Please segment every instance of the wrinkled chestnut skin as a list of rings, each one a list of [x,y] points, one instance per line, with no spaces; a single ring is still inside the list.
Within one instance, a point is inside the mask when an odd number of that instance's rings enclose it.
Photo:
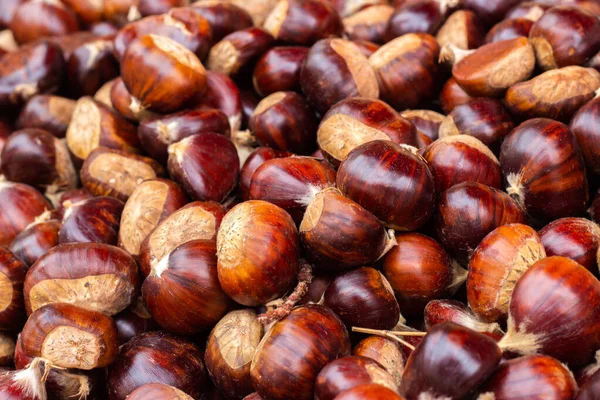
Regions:
[[[502,358],[500,349],[494,340],[485,335],[452,323],[443,323],[433,327],[428,334],[412,353],[407,362],[400,389],[400,393],[408,399],[415,399],[422,393],[428,393],[434,396],[446,396],[452,398],[464,398],[474,392],[492,373]],[[444,375],[444,379],[439,378]]]
[[[62,2],[42,1],[28,1],[17,7],[9,26],[17,43],[22,44],[33,42],[39,39],[52,36],[60,36],[75,32],[79,30],[79,26],[75,15],[69,7],[65,6]]]
[[[575,137],[565,124],[548,119],[537,118],[524,122],[509,134],[502,145],[500,156],[500,164],[507,183],[507,191],[532,217],[542,220],[552,220],[558,218],[583,214],[589,199],[588,187],[583,158]]]
[[[284,400],[291,399],[306,400],[313,399],[315,383],[318,374],[327,363],[350,353],[350,343],[348,333],[340,319],[329,309],[323,306],[310,304],[296,308],[284,319],[276,323],[263,339],[254,357],[251,367],[251,374],[253,386],[261,397],[276,400]]]
[[[25,309],[23,301],[23,284],[28,267],[11,252],[4,247],[0,247],[0,285],[3,293],[13,293],[9,298],[4,297],[0,311],[0,331],[19,331],[25,322],[26,318]]]
[[[121,312],[113,316],[113,318],[116,324],[118,333],[118,342],[119,346],[123,345],[133,338],[144,333],[158,330],[161,328],[152,317],[144,305],[142,297],[140,295],[137,300],[129,307]]]
[[[49,95],[36,95],[29,100],[22,109],[16,122],[17,129],[32,128],[36,128],[45,130],[51,133],[58,138],[64,138],[75,107],[75,101],[61,97]]]
[[[536,57],[540,66],[545,70],[573,65],[582,65],[600,51],[600,21],[598,17],[580,8],[568,5],[554,7],[544,13],[532,26],[529,37],[536,51]]]
[[[0,246],[9,246],[17,235],[25,229],[39,216],[44,212],[48,211],[52,208],[50,204],[42,195],[39,191],[30,186],[23,184],[8,182],[0,182],[0,209]]]
[[[160,383],[176,387],[193,398],[201,398],[208,380],[202,358],[202,353],[195,345],[190,342],[162,332],[151,332],[135,337],[122,347],[116,362],[109,369],[107,382],[109,389],[109,400],[123,400],[136,389],[148,383]]]
[[[435,194],[434,178],[425,161],[422,157],[390,141],[375,140],[361,145],[350,152],[346,158],[340,165],[337,176],[337,186],[343,194],[371,212],[388,226],[397,230],[408,231],[415,230],[426,224],[432,215],[435,207]]]
[[[138,135],[141,144],[145,151],[155,160],[164,165],[168,159],[168,146],[194,134],[205,132],[210,132],[219,133],[229,137],[231,132],[228,118],[222,111],[215,109],[194,109],[179,112],[174,114],[157,116],[143,119],[138,126]]]
[[[437,233],[444,247],[461,263],[466,263],[482,239],[490,232],[499,226],[514,223],[522,223],[525,218],[523,211],[515,201],[507,194],[497,189],[474,182],[466,182],[452,187],[442,194],[439,199],[435,224]]]
[[[529,268],[517,282],[511,297],[507,332],[499,344],[503,350],[519,353],[542,353],[556,358],[572,367],[586,366],[592,359],[594,353],[600,346],[600,282],[586,269],[572,260],[558,256],[543,258]],[[527,339],[523,343],[524,334]],[[520,344],[528,344],[527,348]]]
[[[116,245],[118,239],[119,225],[124,205],[122,201],[114,198],[101,196],[103,197],[95,197],[80,203],[76,203],[67,208],[60,230],[59,237],[59,243],[84,242],[88,242],[103,243],[111,245]]]
[[[446,114],[450,114],[452,110],[456,107],[460,105],[465,104],[475,99],[463,90],[453,77],[450,77],[443,86],[440,95],[440,103],[443,110]]]
[[[52,248],[59,244],[59,233],[61,226],[60,221],[56,220],[43,221],[45,222],[34,223],[17,235],[10,246],[10,250],[22,261],[29,266],[33,265],[39,258],[45,254]]]
[[[293,46],[287,46],[283,47],[274,47],[270,49],[257,61],[253,74],[253,86],[256,91],[261,97],[265,97],[273,93],[280,91],[299,91],[300,87],[299,83],[301,67],[309,50],[309,47]]]
[[[334,400],[403,400],[405,399],[392,390],[382,385],[372,383],[370,384],[366,384],[360,385],[345,391],[336,396]]]
[[[259,147],[249,155],[241,169],[239,183],[242,200],[249,200],[249,194],[250,186],[254,172],[265,162],[272,159],[288,157],[292,156],[292,153],[285,151],[276,150],[268,147]]]
[[[503,140],[514,129],[514,124],[510,115],[498,100],[490,98],[477,98],[465,104],[456,106],[449,114],[447,119],[441,124],[439,132],[441,137],[457,134],[463,134],[472,136],[478,139],[491,149],[497,153]]]
[[[577,384],[568,368],[555,359],[544,355],[529,355],[506,361],[501,364],[485,384],[480,388],[479,392],[493,394],[495,400],[507,400],[523,398],[571,399],[577,394]]]
[[[277,92],[260,101],[249,120],[249,128],[258,143],[262,146],[271,147],[276,149],[289,151],[296,154],[305,155],[313,152],[316,139],[317,121],[307,101],[300,95],[294,92]]]
[[[502,19],[507,12],[514,6],[521,2],[521,0],[463,0],[462,6],[467,9],[471,10],[476,13],[485,25],[490,26]]]
[[[211,28],[212,38],[212,44],[216,43],[229,34],[253,26],[252,18],[247,11],[232,3],[224,2],[196,2],[191,5],[191,10],[205,18]]]
[[[433,239],[418,233],[396,233],[397,246],[393,247],[385,256],[382,261],[383,266],[382,271],[393,289],[400,305],[403,315],[419,315],[429,301],[452,294],[464,280],[464,272],[462,277],[457,276],[459,271],[456,264],[441,245]]]
[[[434,34],[444,21],[446,17],[446,9],[443,10],[439,1],[433,0],[424,0],[426,1],[412,2],[397,8],[390,18],[384,37],[386,42],[391,41],[396,38],[409,33],[421,33]]]
[[[74,98],[78,98],[84,96],[92,96],[107,82],[119,76],[119,64],[114,55],[112,38],[101,38],[84,44],[73,50],[67,62],[67,75],[69,80],[68,89],[70,95]]]
[[[62,82],[65,63],[61,49],[57,44],[47,41],[42,41],[37,44],[20,48],[14,52],[10,52],[0,59],[0,108],[3,112],[11,108],[19,107],[36,94],[49,93],[56,91]]]
[[[249,199],[268,201],[286,210],[298,224],[302,219],[306,206],[306,200],[316,191],[335,186],[336,172],[325,163],[309,157],[289,157],[267,160],[258,167],[254,173],[249,188]]]
[[[389,282],[380,272],[370,267],[364,267],[341,274],[332,280],[324,294],[323,304],[333,310],[349,328],[355,326],[376,329],[392,329],[398,322],[400,314],[400,309]]]
[[[596,98],[591,100],[581,107],[570,122],[569,128],[576,137],[586,164],[586,170],[596,176],[600,176],[600,98]]]
[[[485,44],[511,39],[522,36],[524,37],[528,37],[534,21],[526,18],[515,18],[511,19],[506,19],[493,26],[485,36]]]

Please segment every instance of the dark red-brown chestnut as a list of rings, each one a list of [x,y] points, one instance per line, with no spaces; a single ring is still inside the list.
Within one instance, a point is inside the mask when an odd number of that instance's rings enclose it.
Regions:
[[[487,323],[479,320],[467,305],[457,300],[441,299],[439,300],[433,300],[428,303],[424,310],[424,327],[428,330],[437,325],[448,322],[451,322],[470,329],[474,331],[483,333],[497,340],[501,339],[503,332],[498,323]]]
[[[45,130],[51,133],[58,138],[64,138],[74,110],[76,102],[74,100],[52,95],[36,95],[29,100],[24,106],[20,113],[16,122],[16,127],[20,129],[29,128],[36,128]]]
[[[17,235],[24,230],[39,217],[41,217],[45,212],[49,212],[52,207],[42,194],[33,187],[24,184],[2,181],[0,183],[0,210],[0,246],[9,246]]]
[[[254,89],[261,97],[265,97],[273,93],[281,91],[298,91],[300,88],[299,82],[300,76],[300,69],[310,48],[298,46],[283,46],[281,47],[274,47],[270,49],[258,60],[254,69],[252,81]]]
[[[0,331],[19,331],[22,327],[26,319],[25,310],[23,300],[23,284],[28,268],[23,262],[16,258],[14,254],[4,247],[0,247]]]
[[[142,297],[138,296],[131,306],[119,313],[113,316],[113,318],[116,324],[118,333],[118,340],[119,346],[123,345],[133,338],[144,333],[158,330],[161,328],[152,317],[145,306]]]
[[[54,219],[45,221],[35,222],[31,224],[24,230],[15,237],[10,246],[11,252],[28,266],[33,265],[39,258],[45,254],[52,248],[59,244],[59,233],[61,226],[61,221]]]
[[[580,108],[571,121],[569,127],[571,131],[576,137],[586,164],[586,168],[587,172],[595,175],[600,176],[600,98],[594,98]]]
[[[353,348],[352,355],[370,358],[378,362],[392,377],[397,387],[399,387],[401,382],[403,372],[406,359],[403,353],[399,343],[394,340],[381,336],[372,335],[362,340]]]
[[[119,224],[124,205],[122,201],[111,197],[101,196],[68,205],[65,212],[59,234],[59,243],[86,242],[103,243],[116,246],[117,242],[119,229]]]
[[[288,157],[292,156],[292,153],[285,151],[276,150],[268,147],[257,147],[248,157],[244,163],[240,171],[239,188],[242,200],[248,200],[251,181],[254,173],[264,162],[272,159]]]

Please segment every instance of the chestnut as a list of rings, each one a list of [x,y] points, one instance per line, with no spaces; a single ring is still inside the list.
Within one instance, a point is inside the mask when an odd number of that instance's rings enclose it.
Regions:
[[[123,117],[130,121],[135,122],[143,121],[143,120],[157,116],[157,114],[143,107],[139,101],[130,94],[122,79],[120,77],[115,79],[114,84],[111,86],[109,94],[108,105],[116,111]]]
[[[252,81],[254,89],[261,97],[265,97],[276,92],[287,91],[297,91],[301,88],[299,83],[300,75],[300,69],[310,48],[298,46],[283,46],[281,47],[274,47],[265,52],[262,57],[258,60],[254,68]]]
[[[32,187],[24,184],[0,181],[0,208],[0,246],[9,246],[17,235],[25,229],[40,216],[51,209],[50,203],[43,197],[41,193]]]
[[[360,145],[350,152],[340,165],[337,176],[337,186],[343,194],[371,212],[388,226],[397,230],[407,231],[419,229],[429,220],[433,213],[435,205],[435,194],[434,179],[424,158],[408,149],[390,141],[375,140]]]
[[[61,191],[77,187],[77,175],[65,143],[48,132],[41,129],[28,128],[15,131],[7,138],[0,157],[0,171],[10,181],[24,183],[44,189],[47,196],[52,196]]]
[[[13,360],[15,351],[15,340],[12,335],[8,333],[0,332],[0,367],[8,367],[14,364]]]
[[[485,36],[485,42],[486,44],[522,37],[528,37],[533,24],[532,20],[525,18],[514,18],[512,19],[505,19],[492,27]]]
[[[355,40],[354,42],[359,48],[362,53],[368,58],[376,51],[380,48],[380,45],[373,43],[369,41],[361,40]]]
[[[598,251],[600,243],[600,228],[596,223],[583,218],[561,218],[550,223],[539,231],[540,238],[548,256],[561,256],[572,259],[596,275],[599,270],[596,255]]]
[[[342,20],[345,33],[352,41],[361,40],[377,43],[385,43],[384,35],[390,18],[394,12],[394,8],[386,4],[375,4],[346,17]]]
[[[347,17],[353,15],[362,10],[374,5],[386,4],[390,2],[386,0],[328,0],[329,3],[333,5],[334,8],[338,13],[341,17]]]
[[[502,184],[502,176],[498,159],[480,140],[468,135],[453,135],[438,139],[426,148],[423,155],[434,178],[437,193],[441,193],[457,184],[470,181],[480,183],[492,187],[500,189]]]
[[[375,216],[355,202],[343,196],[337,188],[328,188],[316,194],[308,206],[299,228],[303,246],[308,256],[322,266],[329,264],[327,269],[341,270],[371,264],[386,254],[396,243],[391,230],[387,232],[384,226]]]
[[[456,324],[487,335],[496,340],[500,339],[503,333],[498,323],[487,323],[478,319],[468,306],[461,302],[454,300],[441,299],[429,301],[424,310],[424,327],[428,330],[437,325],[447,322],[451,322]],[[495,338],[498,334],[498,339]]]
[[[379,88],[375,72],[356,44],[347,40],[336,38],[334,39],[323,39],[313,45],[306,56],[305,60],[300,72],[300,83],[302,91],[315,111],[322,116],[336,103],[347,98],[357,96],[374,99],[379,97]]]
[[[136,389],[146,384],[157,383],[173,386],[195,399],[200,398],[204,392],[207,381],[205,369],[202,359],[202,353],[195,345],[188,341],[162,332],[150,332],[135,337],[123,346],[115,363],[109,367],[107,382],[109,400],[124,400]]]
[[[141,16],[137,7],[139,0],[104,0],[103,9],[103,14],[107,21],[117,24],[121,26],[131,23],[132,24],[141,18]]]
[[[398,144],[405,144],[411,146],[417,146],[417,133],[414,125],[398,114],[394,109],[384,102],[379,100],[357,97],[343,100],[333,106],[322,119],[317,132],[317,142],[325,158],[336,167],[344,160],[353,149],[365,143],[375,140],[389,140]]]
[[[59,303],[41,307],[31,314],[21,333],[23,348],[26,355],[30,357],[43,357],[58,367],[88,370],[100,367],[105,367],[116,361],[118,350],[116,325],[110,317],[100,312],[86,309],[71,304]]]
[[[497,189],[475,182],[465,182],[454,186],[444,192],[439,198],[435,223],[437,233],[442,244],[461,264],[466,264],[480,242],[486,235],[499,226],[515,223],[522,223],[525,218],[524,212],[516,201],[507,194]]]
[[[253,26],[253,22],[252,18],[248,12],[242,8],[232,3],[224,1],[208,1],[197,1],[191,4],[191,9],[196,13],[203,17],[207,21],[211,28],[212,43],[216,43],[229,34]]]
[[[523,120],[539,117],[559,120],[567,123],[578,109],[595,96],[595,92],[600,88],[600,73],[594,69],[575,66],[570,66],[562,68],[550,70],[530,80],[513,85],[507,90],[504,101],[511,114]]]
[[[230,126],[228,118],[222,111],[215,109],[194,109],[182,111],[174,114],[156,116],[142,119],[138,128],[138,135],[142,146],[146,152],[154,159],[162,164],[166,164],[168,157],[168,146],[184,138],[202,132],[209,132],[220,133],[226,136],[230,136]]]
[[[227,76],[236,77],[243,74],[244,70],[252,65],[272,44],[274,40],[273,36],[263,28],[251,27],[228,34],[211,48],[207,61],[207,66],[209,70],[219,72]]]
[[[61,226],[60,220],[49,220],[45,221],[35,222],[31,224],[24,230],[15,237],[10,246],[11,252],[19,259],[29,266],[33,265],[39,258],[45,254],[52,248],[59,244],[59,233]]]
[[[498,344],[503,350],[521,354],[541,353],[555,358],[574,367],[584,366],[592,360],[594,352],[600,347],[600,321],[598,317],[600,310],[600,282],[586,269],[570,259],[558,256],[554,256],[539,260],[526,271],[517,282],[510,301],[507,333]]]
[[[583,383],[580,382],[579,390],[576,399],[579,400],[593,400],[597,395],[598,391],[600,388],[600,373],[596,371]]]
[[[66,63],[75,49],[86,43],[98,39],[91,32],[85,31],[77,32],[55,38],[49,38],[48,40],[53,42],[57,44],[62,51],[63,56]]]
[[[115,85],[118,80],[125,88],[121,78],[116,78],[106,83],[94,94],[93,99],[106,106],[110,109],[114,108],[111,99],[111,94],[113,86]]]
[[[543,396],[556,399],[573,399],[578,390],[577,384],[570,370],[556,359],[543,355],[528,355],[504,362],[500,365],[483,386],[479,390],[482,399],[486,396],[499,400],[514,399],[518,397],[524,397],[533,398]]]
[[[2,5],[4,6],[0,10],[0,29],[7,28],[14,15],[15,11],[18,6],[27,0],[5,0]]]
[[[153,159],[119,150],[102,147],[98,147],[89,154],[81,168],[80,175],[83,186],[95,196],[110,196],[125,202],[134,191],[136,187],[146,180],[164,176],[165,172],[163,167]]]
[[[157,178],[144,181],[136,187],[124,206],[121,216],[118,237],[119,246],[135,257],[139,256],[141,244],[160,222],[187,203],[187,198],[182,189],[174,182],[164,179]]]
[[[124,205],[119,199],[104,197],[94,197],[90,199],[67,205],[59,233],[59,243],[86,242],[103,243],[111,245],[116,245],[119,231],[119,224]]]
[[[486,26],[490,26],[502,19],[509,10],[521,2],[521,0],[463,0],[462,7],[474,11]]]
[[[256,313],[250,309],[243,309],[229,312],[215,326],[208,337],[205,354],[205,362],[209,375],[213,382],[226,398],[239,399],[253,392],[250,374],[250,368],[253,357],[263,336],[264,330],[262,325],[258,322]]]
[[[456,106],[468,103],[475,98],[465,92],[453,77],[452,77],[445,82],[440,93],[440,104],[443,110],[448,115]]]
[[[545,70],[560,68],[571,65],[582,65],[600,51],[600,21],[597,16],[578,7],[567,5],[553,7],[547,11],[533,24],[529,36],[531,42],[535,50],[538,65]]]
[[[536,1],[526,1],[516,5],[504,16],[505,20],[521,18],[527,19],[533,22],[537,21],[543,14],[555,4],[559,3],[552,0],[550,1],[544,1],[540,2]]]
[[[263,26],[276,40],[291,43],[302,45],[311,45],[321,39],[332,37],[339,37],[343,32],[343,25],[339,15],[330,3],[317,0],[282,0],[275,6],[265,20]]]
[[[24,106],[20,113],[16,122],[17,129],[33,128],[37,128],[45,130],[51,133],[58,138],[64,138],[74,110],[76,102],[66,98],[50,95],[36,95],[29,100]]]
[[[369,358],[357,356],[346,356],[330,362],[321,371],[318,375],[315,386],[315,399],[322,400],[333,400],[341,393],[357,386],[368,384],[377,384],[387,388],[397,393],[398,388],[391,375],[377,362]]]
[[[116,59],[113,52],[114,48],[112,37],[102,37],[95,40],[89,41],[73,50],[67,62],[67,73],[69,81],[68,90],[72,97],[77,98],[84,96],[92,96],[107,82],[119,76],[119,64]]]
[[[18,44],[23,44],[47,37],[65,35],[79,30],[79,25],[76,17],[70,7],[59,1],[45,0],[27,1],[17,7],[10,23],[9,26]]]
[[[344,391],[334,398],[337,400],[384,400],[382,399],[391,400],[403,400],[403,398],[394,391],[382,385],[375,383],[369,383],[356,386],[350,389]]]
[[[202,93],[206,88],[206,73],[204,67],[196,55],[178,42],[167,37],[154,34],[150,34],[137,39],[129,44],[121,62],[121,73],[123,81],[130,94],[139,101],[141,108],[163,113],[167,113],[177,111],[182,108],[186,101],[198,93]]]
[[[16,258],[14,254],[4,247],[0,247],[0,291],[2,294],[0,297],[0,331],[8,330],[9,331],[17,331],[21,329],[25,321],[25,310],[23,304],[23,284],[28,268],[23,262]]]
[[[0,396],[5,399],[10,400],[43,400],[47,399],[47,391],[44,384],[43,371],[41,367],[43,364],[45,372],[49,370],[48,361],[41,358],[35,358],[26,368],[15,371],[3,371],[0,375]]]
[[[516,223],[498,227],[487,235],[481,242],[473,254],[469,263],[469,274],[467,280],[467,296],[470,307],[479,318],[487,322],[495,322],[499,320],[503,320],[508,316],[509,302],[516,283],[526,270],[539,260],[545,258],[547,253],[540,237],[533,229],[526,225]]]
[[[281,151],[266,147],[259,147],[251,153],[243,165],[241,169],[239,183],[239,187],[241,194],[242,200],[248,200],[251,181],[254,173],[264,162],[272,159],[288,157],[292,156],[292,153],[285,151]]]
[[[244,107],[240,90],[232,79],[223,73],[212,71],[207,71],[207,86],[206,90],[202,95],[196,107],[203,108],[211,108],[220,110],[228,117],[230,130],[233,135],[241,129]]]
[[[399,388],[402,376],[404,370],[405,358],[400,347],[399,343],[391,339],[381,336],[369,336],[358,343],[352,351],[352,355],[370,358],[374,360],[384,367],[387,372],[392,376],[394,384]]]
[[[63,0],[64,4],[70,7],[80,21],[86,25],[90,25],[102,22],[103,16],[104,9],[104,2],[98,2],[94,0]]]
[[[437,32],[436,37],[438,44],[442,47],[451,44],[461,49],[474,49],[479,47],[482,43],[485,31],[478,17],[474,12],[467,10],[457,10],[451,14]]]
[[[218,229],[227,210],[221,205],[214,202],[192,202],[172,213],[157,224],[155,228],[145,238],[141,244],[139,252],[140,269],[144,276],[149,275],[151,270],[174,250],[178,246],[188,241],[200,239],[215,241]]]
[[[348,333],[342,322],[331,310],[324,306],[311,304],[296,308],[285,318],[277,323],[265,334],[252,360],[250,371],[253,386],[261,397],[276,400],[284,400],[292,398],[300,400],[306,400],[313,399],[316,380],[318,374],[327,363],[350,353],[350,343]]]
[[[119,248],[99,243],[69,243],[56,246],[43,256],[30,268],[24,283],[24,292],[25,306],[29,314],[46,305],[60,303],[70,303],[91,310],[113,315],[121,311],[130,305],[136,297],[139,290],[140,283],[137,266],[131,256]],[[68,270],[64,269],[65,264],[69,266]]]
[[[284,209],[299,223],[310,200],[314,194],[326,188],[335,186],[335,172],[331,167],[324,163],[309,157],[289,157],[267,160],[259,166],[253,174],[249,188],[249,199],[268,201]]]
[[[146,17],[146,16],[163,14],[169,12],[172,8],[179,7],[183,7],[188,5],[189,1],[187,0],[139,0],[137,7],[142,17]]]
[[[171,252],[160,262],[154,265],[142,286],[142,294],[146,307],[157,323],[168,332],[181,335],[190,335],[208,329],[218,322],[226,313],[231,301],[221,289],[217,275],[217,260],[215,243],[207,240],[195,240],[184,243]],[[183,307],[176,313],[171,312],[178,307]]]
[[[255,26],[262,26],[265,20],[271,11],[277,5],[279,0],[253,0],[251,4],[246,0],[226,0],[243,9],[249,13],[253,21]]]
[[[589,196],[584,161],[575,137],[565,124],[548,119],[536,118],[522,123],[507,136],[502,146],[500,156],[500,164],[507,183],[506,189],[510,196],[533,217],[542,220],[552,220],[557,218],[581,214],[585,211]]]
[[[424,110],[406,110],[400,113],[401,116],[411,122],[419,132],[434,141],[439,138],[439,127],[441,123],[445,118],[445,116],[435,111],[423,109]]]
[[[222,202],[236,186],[239,174],[240,162],[235,146],[227,137],[213,132],[205,132],[189,136],[169,146],[168,169],[170,175],[175,182],[179,183],[190,197],[197,200]]]
[[[56,43],[44,40],[30,46],[25,46],[7,54],[0,59],[0,107],[4,110],[19,107],[36,94],[51,93],[57,91],[62,82],[65,68],[65,62],[62,51]]]
[[[416,108],[421,102],[431,99],[436,93],[439,73],[437,60],[440,53],[440,48],[434,37],[425,33],[410,33],[399,37],[385,44],[369,57],[369,63],[376,73],[382,99],[398,110],[403,110],[409,108]],[[435,0],[427,0],[435,3]]]
[[[279,150],[284,150],[303,155],[310,154],[314,149],[314,144],[316,140],[317,121],[307,101],[300,95],[294,92],[277,92],[270,95],[259,102],[249,120],[249,128],[258,143],[262,146],[272,147]]]
[[[139,387],[130,394],[127,398],[129,400],[162,399],[163,400],[192,400],[194,399],[180,390],[172,386],[159,383],[148,383]]]
[[[430,300],[454,294],[465,282],[467,272],[451,258],[440,244],[433,239],[418,233],[396,233],[397,246],[391,249],[382,260],[382,271],[393,289],[404,315],[419,315]]]
[[[426,0],[410,2],[396,8],[389,21],[385,35],[385,40],[390,41],[405,34],[414,33],[419,33],[434,34],[445,20],[449,8],[456,6],[458,2],[454,1]]]
[[[78,100],[70,123],[66,133],[66,139],[67,145],[73,156],[81,163],[95,149],[100,146],[121,150],[134,153],[138,153],[139,142],[137,136],[135,127],[111,109],[103,104],[94,100],[90,97],[83,97]]]
[[[252,200],[236,205],[226,214],[219,229],[217,238],[218,276],[223,291],[238,303],[248,306],[258,306],[282,296],[291,289],[299,268],[299,243],[297,229],[291,217],[282,208],[264,201]]]
[[[67,208],[73,204],[78,203],[91,198],[94,197],[87,189],[83,188],[77,188],[68,190],[62,193],[58,199],[55,209],[51,213],[50,217],[58,219],[60,221],[62,221]],[[40,221],[43,218],[39,218]]]
[[[586,164],[586,171],[594,175],[600,176],[600,131],[597,127],[597,123],[600,123],[600,98],[594,98],[581,107],[574,116],[571,121],[569,127],[571,131],[575,136],[579,145]]]
[[[317,275],[313,277],[305,294],[296,304],[301,305],[312,303],[318,304],[322,303],[323,296],[327,288],[333,279],[333,277],[329,274],[323,273]]]
[[[458,134],[469,135],[478,139],[492,150],[497,153],[504,138],[514,129],[514,124],[510,115],[498,100],[490,98],[478,98],[472,100],[468,103],[456,106],[441,124],[439,130],[440,137],[450,136]]]

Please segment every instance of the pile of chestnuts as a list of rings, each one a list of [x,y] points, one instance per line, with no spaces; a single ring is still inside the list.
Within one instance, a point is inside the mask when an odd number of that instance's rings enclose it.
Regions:
[[[0,400],[600,400],[600,2],[591,0],[0,0]]]

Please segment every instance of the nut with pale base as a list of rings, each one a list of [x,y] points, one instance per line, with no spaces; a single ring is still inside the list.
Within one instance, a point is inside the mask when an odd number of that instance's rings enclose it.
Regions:
[[[456,0],[426,0],[424,1],[407,2],[395,8],[395,12],[392,15],[388,24],[385,35],[385,40],[390,41],[405,34],[414,33],[421,33],[434,34],[446,19],[449,13],[449,9],[454,8],[460,3]]]
[[[473,12],[469,10],[457,10],[451,14],[437,32],[436,39],[441,47],[451,44],[461,49],[467,50],[476,48],[481,45],[485,31],[477,15]]]
[[[65,205],[65,211],[62,224],[59,233],[59,243],[86,242],[104,243],[111,245],[117,245],[117,236],[119,229],[119,223],[124,205],[120,200],[109,197],[102,196],[92,198],[78,202]]]
[[[391,339],[381,336],[372,335],[364,339],[357,344],[352,351],[352,355],[370,358],[378,362],[392,376],[394,384],[399,388],[406,360],[403,354],[399,343]]]
[[[16,122],[16,127],[20,129],[29,128],[37,128],[45,130],[51,133],[58,138],[64,138],[76,104],[74,100],[58,96],[50,95],[36,95],[29,100],[22,109]]]
[[[25,321],[23,298],[23,284],[28,268],[24,263],[15,257],[15,255],[5,248],[0,246],[0,330],[17,331],[21,329]]]
[[[447,322],[451,322],[478,332],[497,336],[501,337],[503,333],[502,329],[498,323],[487,323],[482,321],[471,311],[467,305],[455,300],[440,299],[442,300],[433,300],[428,303],[424,311],[424,320],[425,326],[429,331],[433,326]]]
[[[79,30],[79,24],[75,15],[69,6],[60,1],[46,0],[39,0],[37,1],[25,2],[17,7],[11,20],[9,26],[17,42],[22,45],[40,40],[47,37],[68,35]]]
[[[385,30],[387,26],[388,22],[394,11],[394,8],[386,4],[378,4],[363,9],[350,16],[346,17],[342,20],[344,27],[344,32],[351,40],[356,41],[362,40],[377,43],[384,43],[384,38]]]
[[[231,2],[218,0],[202,0],[193,2],[190,6],[193,11],[206,19],[211,28],[212,43],[216,43],[229,34],[253,26],[253,19],[247,11]]]

